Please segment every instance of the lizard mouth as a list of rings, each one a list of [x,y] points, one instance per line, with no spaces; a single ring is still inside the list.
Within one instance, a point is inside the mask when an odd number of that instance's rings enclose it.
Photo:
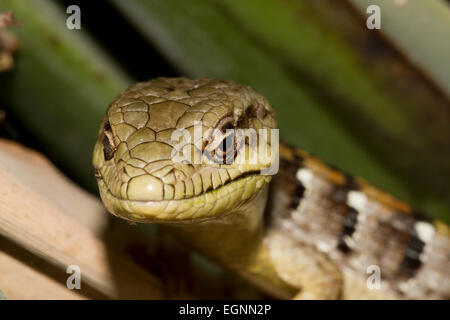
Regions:
[[[181,199],[161,200],[136,200],[124,199],[113,194],[102,177],[98,179],[98,183],[101,197],[106,207],[111,213],[124,219],[136,222],[151,223],[168,223],[199,222],[215,218],[225,212],[229,212],[241,206],[251,200],[263,187],[269,183],[271,177],[260,175],[258,171],[251,171],[243,174],[237,178],[229,181],[218,188],[208,190],[198,195]]]
[[[211,194],[221,188],[224,188],[231,184],[240,180],[245,179],[252,176],[257,176],[261,174],[261,170],[253,170],[245,172],[234,179],[233,180],[229,180],[224,183],[217,188],[214,188],[211,186],[198,195],[194,195],[177,199],[163,200],[165,199],[128,199],[120,196],[113,193],[111,189],[107,184],[102,175],[100,169],[94,169],[94,174],[97,180],[101,180],[105,186],[108,192],[112,196],[118,200],[127,201],[132,201],[145,203],[163,201],[181,201],[185,200],[194,199],[206,194]]]

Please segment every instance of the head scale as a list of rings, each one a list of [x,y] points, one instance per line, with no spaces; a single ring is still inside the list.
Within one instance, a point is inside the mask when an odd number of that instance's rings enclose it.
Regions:
[[[271,149],[271,130],[276,128],[275,115],[267,100],[248,87],[238,85],[231,81],[220,81],[208,79],[194,80],[183,78],[158,78],[153,80],[132,85],[115,99],[109,107],[99,131],[99,135],[94,151],[93,162],[101,196],[107,208],[114,214],[129,220],[145,222],[176,222],[202,220],[226,213],[252,199],[270,180],[270,176],[260,174],[261,170],[270,167],[271,163],[257,155],[261,148],[270,153]],[[265,129],[267,134],[261,134]]]

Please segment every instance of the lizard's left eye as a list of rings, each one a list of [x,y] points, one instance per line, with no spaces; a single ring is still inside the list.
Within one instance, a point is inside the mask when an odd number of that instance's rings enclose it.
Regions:
[[[231,117],[231,119],[226,119],[219,128],[215,130],[213,134],[209,143],[205,149],[208,158],[219,164],[232,164],[239,148],[239,145],[236,140],[236,132]]]
[[[106,121],[104,125],[103,136],[102,140],[104,156],[105,160],[109,160],[113,158],[116,149],[113,140],[113,136],[111,127],[109,121]]]
[[[235,130],[228,130],[228,133],[226,133],[221,142],[216,150],[216,154],[222,157],[225,161],[223,162],[228,163],[230,162],[226,160],[232,160],[236,154],[237,152],[237,148],[236,137],[234,131]]]

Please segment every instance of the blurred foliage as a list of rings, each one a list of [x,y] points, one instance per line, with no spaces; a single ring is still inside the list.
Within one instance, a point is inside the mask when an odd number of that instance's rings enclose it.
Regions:
[[[0,0],[0,12],[13,11],[17,20],[21,22],[22,26],[10,30],[17,34],[21,43],[21,48],[16,57],[16,64],[13,72],[0,74],[0,106],[16,116],[44,147],[44,151],[66,169],[74,179],[92,191],[96,190],[91,161],[91,155],[101,121],[106,107],[113,98],[132,81],[115,65],[114,65],[105,53],[99,50],[95,43],[83,32],[71,31],[66,28],[66,17],[64,8],[53,5],[52,1],[36,0],[27,1],[15,0]]]
[[[391,40],[411,61],[425,72],[445,93],[450,99],[450,2],[447,0],[417,1],[397,0],[377,0],[376,3],[380,8],[382,13],[382,30]],[[371,0],[348,0],[353,4],[363,13],[370,4],[376,4]]]
[[[209,1],[203,0],[184,1],[180,0],[135,0],[129,1],[111,0],[150,41],[152,41],[185,74],[196,77],[207,76],[232,79],[252,86],[267,97],[277,111],[281,133],[284,138],[342,168],[367,180],[422,209],[442,218],[448,217],[448,203],[450,191],[449,103],[442,93],[375,32],[367,30],[364,19],[342,2],[319,0],[314,1],[288,0]],[[443,56],[440,63],[445,64],[448,58]],[[446,37],[434,41],[446,41]]]
[[[389,0],[382,1],[382,32],[368,30],[365,25],[367,1],[297,0],[110,0],[119,12],[185,76],[228,78],[251,86],[266,96],[277,111],[282,137],[337,166],[368,181],[431,214],[449,221],[450,184],[450,107],[448,99],[449,51],[449,8],[442,0],[422,1],[418,4],[404,6],[401,12]],[[102,115],[110,100],[131,81],[97,46],[85,31],[68,31],[65,26],[65,10],[49,1],[39,0],[0,0],[0,11],[12,10],[23,25],[17,32],[22,44],[15,71],[0,76],[0,106],[15,115],[35,135],[45,148],[71,175],[85,186],[92,187],[91,152]],[[124,45],[113,50],[124,52],[129,60],[145,56],[147,52],[132,50]],[[411,32],[411,23],[418,28]],[[421,19],[411,19],[419,14]],[[121,60],[122,67],[128,62]],[[148,64],[156,63],[150,58]],[[83,13],[83,2],[79,2]]]

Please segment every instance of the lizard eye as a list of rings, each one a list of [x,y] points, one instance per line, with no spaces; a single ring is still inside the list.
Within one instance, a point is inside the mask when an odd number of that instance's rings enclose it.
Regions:
[[[113,158],[115,151],[115,146],[113,140],[113,136],[111,127],[109,121],[106,121],[104,125],[103,137],[102,140],[104,155],[105,160],[109,160]]]
[[[228,164],[233,161],[235,156],[237,153],[237,148],[236,137],[234,131],[235,130],[229,130],[222,139],[222,140],[215,151],[215,154],[219,157],[217,157],[219,161],[221,159],[223,163],[227,163]]]
[[[214,132],[209,143],[205,149],[207,157],[216,163],[221,164],[231,164],[234,160],[237,153],[239,149],[239,144],[237,140],[235,129],[232,118],[227,118],[222,121],[222,125],[217,129]]]

